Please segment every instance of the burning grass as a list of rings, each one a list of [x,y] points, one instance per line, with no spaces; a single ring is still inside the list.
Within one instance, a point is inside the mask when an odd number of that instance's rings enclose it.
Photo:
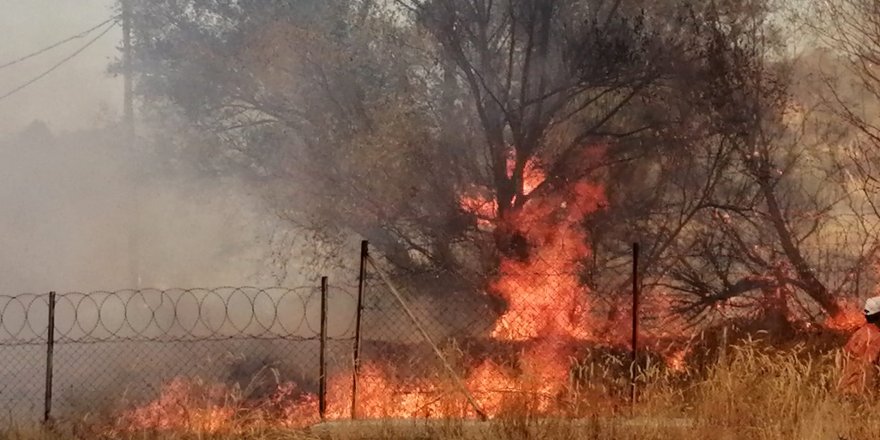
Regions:
[[[880,401],[873,397],[845,398],[834,391],[840,368],[840,355],[838,350],[817,350],[803,342],[783,349],[763,341],[745,340],[735,344],[716,361],[676,371],[661,364],[646,364],[639,377],[639,402],[632,408],[620,392],[629,382],[620,370],[624,360],[610,357],[593,359],[576,366],[580,378],[574,373],[568,398],[557,402],[554,413],[548,413],[533,393],[511,393],[500,401],[501,408],[488,423],[469,418],[388,418],[380,417],[353,422],[345,420],[322,422],[284,407],[281,394],[270,395],[259,404],[208,384],[176,384],[174,389],[186,395],[169,408],[181,407],[164,415],[184,418],[147,429],[119,429],[119,418],[111,430],[105,425],[80,426],[66,434],[7,432],[2,438],[29,440],[38,438],[177,439],[200,438],[233,439],[376,439],[380,438],[473,439],[589,438],[602,439],[808,439],[875,439],[880,431]],[[313,405],[292,394],[287,404],[302,409]],[[289,385],[278,388],[290,393]]]
[[[581,283],[579,263],[591,256],[583,220],[604,205],[604,189],[584,181],[562,182],[553,191],[541,192],[535,188],[545,178],[538,164],[529,165],[527,200],[519,209],[502,215],[480,194],[463,197],[462,207],[477,214],[482,228],[491,229],[508,244],[497,273],[489,282],[488,290],[507,304],[489,334],[443,347],[447,359],[490,422],[480,423],[463,392],[438,364],[436,369],[400,361],[436,359],[430,350],[417,344],[379,347],[380,355],[364,363],[359,378],[357,415],[370,422],[348,423],[351,376],[344,374],[328,377],[328,423],[318,423],[316,396],[276,377],[269,388],[201,382],[182,378],[169,382],[154,400],[112,415],[106,423],[83,423],[75,430],[80,438],[325,438],[426,438],[451,439],[542,438],[650,439],[654,438],[845,439],[876,438],[880,423],[868,416],[880,409],[873,399],[845,400],[834,392],[840,364],[836,340],[818,332],[793,332],[808,343],[740,338],[730,351],[718,350],[729,345],[710,336],[696,343],[664,323],[665,334],[645,343],[642,356],[638,361],[638,402],[630,406],[630,365],[625,334],[601,330],[616,323],[596,321],[592,293]],[[843,316],[831,328],[847,328],[853,320]],[[662,302],[653,306],[667,312],[669,305]]]

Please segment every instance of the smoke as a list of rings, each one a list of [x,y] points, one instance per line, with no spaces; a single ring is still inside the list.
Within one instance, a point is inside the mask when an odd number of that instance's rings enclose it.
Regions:
[[[319,329],[317,279],[297,264],[298,235],[268,207],[259,192],[239,179],[213,176],[182,170],[165,170],[128,148],[115,128],[52,133],[45,124],[35,123],[23,131],[0,139],[0,285],[0,296],[16,296],[22,293],[124,291],[90,296],[61,295],[56,310],[57,345],[55,359],[55,407],[59,415],[115,407],[122,397],[134,401],[146,399],[174,376],[197,376],[213,380],[246,381],[265,368],[279,368],[285,379],[311,385],[317,373],[317,340],[248,340],[176,342],[111,342],[116,338],[166,338],[187,335],[182,329],[195,326],[194,336],[236,336],[260,333],[266,326],[274,334],[290,334],[299,338],[313,338]],[[33,299],[23,300],[0,300],[0,355],[7,359],[0,371],[0,406],[25,420],[36,420],[42,404],[46,317],[45,297]],[[350,333],[354,296],[337,284],[331,290],[331,336],[340,337]],[[186,293],[176,290],[166,294],[146,288],[166,289],[248,285],[259,286],[280,285],[296,289],[285,296],[232,289]],[[270,260],[276,258],[278,234],[290,238],[282,244],[288,255],[286,275],[279,280]],[[65,338],[109,339],[99,343],[62,342]],[[28,346],[5,346],[26,339],[34,343]],[[129,291],[144,288],[142,295]]]
[[[117,56],[121,30],[117,26],[64,66],[21,92],[0,101],[0,134],[17,131],[35,119],[47,120],[55,130],[75,130],[93,126],[98,121],[114,118],[122,101],[122,78],[107,76],[107,63]],[[25,2],[7,1],[2,3],[3,12],[0,16],[0,26],[4,31],[0,44],[0,64],[6,63],[83,31],[109,18],[113,13],[114,0],[30,0]],[[0,70],[0,95],[38,75],[85,43],[87,39],[81,38],[9,67]]]
[[[53,290],[60,294],[56,314],[55,383],[54,414],[63,416],[111,408],[124,400],[148,399],[174,376],[199,376],[209,380],[248,382],[268,368],[277,369],[283,377],[313,388],[317,372],[317,340],[304,340],[315,336],[319,327],[318,277],[327,274],[331,281],[329,334],[335,338],[350,337],[354,298],[350,291],[357,264],[335,263],[343,270],[329,271],[315,255],[327,253],[313,236],[278,215],[279,201],[268,201],[264,189],[242,178],[205,172],[196,164],[175,165],[175,146],[158,144],[146,123],[139,125],[135,143],[119,127],[122,79],[107,75],[108,64],[118,57],[119,29],[114,29],[55,73],[0,102],[0,325],[0,410],[26,422],[36,420],[42,409],[47,311],[46,297],[26,296],[27,302],[12,298],[28,292],[40,295]],[[104,21],[114,13],[114,1],[72,2],[37,0],[6,5],[0,19],[5,33],[0,45],[0,63],[10,61]],[[182,333],[181,328],[199,320],[223,323],[214,336],[221,338],[260,332],[259,326],[271,322],[270,333],[293,335],[292,339],[153,342],[112,342],[120,338],[165,339]],[[85,42],[81,39],[0,71],[0,95],[35,77]],[[176,296],[180,290],[220,286],[304,287],[285,297],[231,290]],[[352,240],[348,255],[358,257],[357,240]],[[64,292],[112,292],[85,297]],[[340,354],[350,343],[334,342]],[[143,325],[148,329],[143,334],[131,329]],[[173,289],[168,295],[151,289]]]
[[[108,65],[118,57],[121,32],[119,25],[53,72],[0,103],[0,294],[23,292],[110,290],[143,287],[188,287],[221,285],[303,283],[302,279],[279,280],[263,268],[283,226],[243,182],[178,170],[158,175],[158,160],[136,152],[138,148],[112,127],[121,117],[122,79],[108,74]],[[0,47],[0,95],[32,80],[86,43],[94,34],[78,34],[116,15],[115,0],[68,1],[36,0],[4,4],[0,22],[5,32]],[[14,62],[33,52],[40,55]]]
[[[53,135],[40,123],[26,131],[0,142],[0,228],[0,292],[11,294],[22,292],[114,290],[143,287],[197,287],[223,285],[258,285],[275,284],[261,267],[270,247],[273,230],[282,227],[261,204],[261,200],[233,179],[209,178],[203,176],[165,174],[155,178],[140,178],[137,169],[149,165],[134,160],[135,156],[107,130]]]
[[[166,167],[167,156],[144,154],[138,146],[125,142],[122,131],[112,126],[73,130],[52,130],[48,124],[36,122],[17,132],[0,134],[0,294],[0,354],[5,360],[0,372],[0,409],[21,421],[37,421],[42,410],[47,306],[43,297],[28,296],[25,302],[7,299],[29,291],[39,295],[53,290],[60,293],[56,314],[55,382],[54,415],[63,416],[114,408],[126,400],[134,402],[146,400],[175,376],[197,376],[212,380],[246,382],[265,368],[278,368],[284,379],[312,385],[317,373],[317,341],[246,339],[204,342],[65,342],[64,338],[168,338],[198,319],[223,324],[215,336],[237,336],[242,325],[256,318],[261,324],[274,322],[271,332],[312,339],[318,330],[317,269],[305,267],[297,256],[310,251],[300,233],[275,214],[259,189],[238,178],[206,174],[187,167]],[[311,286],[283,298],[245,293],[166,295],[151,289],[183,289],[224,286],[277,286]],[[338,318],[331,321],[330,336],[343,336],[351,324],[353,295],[333,294],[330,306]],[[129,291],[88,297],[62,295],[66,292]],[[132,328],[148,327],[146,334],[134,335]],[[28,339],[31,345],[10,346]],[[258,330],[253,322],[245,333]],[[141,296],[131,290],[146,289]]]

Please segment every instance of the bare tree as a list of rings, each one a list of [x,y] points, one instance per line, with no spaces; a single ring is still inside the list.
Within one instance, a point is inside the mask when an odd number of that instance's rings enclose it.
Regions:
[[[701,133],[685,151],[689,153],[678,173],[662,172],[663,180],[650,180],[657,194],[652,199],[657,214],[642,218],[640,225],[662,238],[654,241],[648,252],[649,263],[658,263],[650,275],[655,287],[682,293],[679,311],[695,317],[711,317],[724,308],[740,308],[739,313],[765,312],[780,322],[799,314],[812,319],[818,310],[833,316],[842,311],[839,296],[843,287],[817,271],[822,263],[810,248],[824,244],[821,238],[833,228],[850,195],[838,185],[842,174],[822,149],[835,142],[834,135],[817,121],[813,106],[804,106],[792,93],[792,61],[780,51],[784,48],[769,17],[769,5],[758,2],[742,2],[739,14],[728,8],[707,8],[697,20],[707,30],[697,34],[707,38],[701,45],[706,51],[703,81],[692,81],[700,93],[700,99],[691,101],[713,120],[695,131]],[[808,297],[813,304],[802,304]],[[799,310],[788,310],[794,304]]]
[[[630,109],[660,76],[659,45],[639,14],[609,5],[596,9],[574,1],[461,2],[449,1],[400,3],[405,9],[372,8],[341,1],[310,11],[315,21],[290,16],[291,12],[247,2],[234,6],[194,2],[144,2],[136,11],[135,51],[141,70],[141,90],[149,95],[169,98],[228,149],[222,153],[260,180],[271,184],[287,215],[300,221],[320,219],[322,229],[331,223],[369,238],[398,268],[444,268],[479,277],[511,240],[500,233],[487,241],[471,213],[463,211],[458,203],[462,189],[477,185],[491,189],[499,217],[523,205],[529,198],[523,191],[523,171],[533,159],[552,172],[542,192],[561,179],[570,179],[586,172],[574,158],[594,144],[651,130],[654,121],[639,120]],[[309,179],[305,187],[283,183]],[[507,163],[512,153],[514,166],[509,174]],[[211,78],[207,85],[194,79]]]
[[[760,0],[722,2],[656,2],[648,7],[637,2],[588,0],[397,0],[390,8],[367,2],[213,2],[164,0],[139,3],[135,9],[135,57],[141,93],[154,109],[198,125],[198,160],[216,170],[246,173],[273,199],[281,215],[332,240],[332,233],[343,231],[369,238],[399,270],[445,275],[445,291],[458,284],[480,285],[504,255],[523,252],[520,231],[497,227],[491,234],[480,228],[475,214],[461,208],[461,192],[476,187],[485,189],[500,219],[577,178],[601,179],[606,185],[609,207],[586,221],[594,251],[585,279],[594,289],[614,296],[626,282],[627,244],[636,239],[645,245],[647,279],[653,286],[682,293],[682,311],[702,317],[716,305],[751,298],[782,305],[807,297],[829,314],[838,313],[838,289],[817,273],[818,262],[808,248],[831,228],[836,210],[853,200],[843,188],[843,169],[814,161],[823,136],[808,130],[810,117],[795,123],[786,120],[792,107],[790,64],[782,52],[768,2]],[[549,174],[534,192],[525,191],[525,172],[535,162]],[[602,160],[582,161],[583,153],[608,145]]]

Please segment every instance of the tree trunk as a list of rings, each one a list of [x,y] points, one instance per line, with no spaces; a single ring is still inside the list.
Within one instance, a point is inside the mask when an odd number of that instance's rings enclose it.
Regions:
[[[840,306],[822,282],[817,278],[795,242],[791,232],[786,224],[785,219],[775,194],[772,183],[767,175],[759,178],[759,184],[766,201],[772,225],[777,234],[786,257],[793,266],[798,278],[803,284],[804,291],[824,309],[829,315],[833,316],[841,312]]]

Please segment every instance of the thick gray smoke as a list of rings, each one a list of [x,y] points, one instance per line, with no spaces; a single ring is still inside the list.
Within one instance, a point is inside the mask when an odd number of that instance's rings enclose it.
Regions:
[[[23,422],[36,420],[42,409],[47,313],[46,296],[33,296],[55,291],[62,295],[56,311],[55,388],[55,415],[87,412],[115,405],[122,398],[149,398],[170,378],[180,375],[222,380],[252,380],[251,375],[270,365],[281,370],[284,379],[304,379],[308,387],[316,376],[317,341],[234,339],[230,340],[183,342],[112,342],[113,338],[159,339],[220,337],[262,332],[312,339],[318,328],[319,303],[313,299],[320,275],[330,275],[336,293],[347,288],[358,267],[332,272],[316,265],[316,241],[281,218],[260,187],[235,177],[198,172],[193,164],[174,166],[170,148],[152,145],[148,126],[140,126],[134,142],[119,125],[123,81],[105,74],[108,66],[118,55],[120,31],[116,28],[61,68],[16,94],[0,100],[0,358],[0,410]],[[6,33],[0,41],[0,65],[95,25],[114,14],[114,0],[67,1],[4,2],[0,22]],[[81,38],[37,57],[0,69],[0,96],[39,75],[88,40]],[[331,295],[331,336],[345,336],[352,320],[352,297],[347,294]],[[182,294],[180,289],[209,288],[224,286],[299,287],[286,297],[254,290],[199,290],[194,295]],[[183,327],[197,321],[217,328],[188,333]],[[91,296],[62,296],[66,292],[109,292]],[[357,256],[357,240],[352,240],[351,257]],[[168,295],[157,290],[172,289]]]
[[[139,169],[150,166],[135,160],[136,156],[110,133],[99,131],[53,134],[43,125],[35,124],[25,131],[0,142],[0,254],[0,293],[9,294],[24,292],[112,290],[145,287],[206,287],[222,285],[271,285],[277,283],[263,267],[272,244],[273,232],[281,226],[261,204],[260,199],[234,180],[164,173],[160,176],[143,176]]]
[[[92,126],[98,121],[117,120],[122,100],[122,80],[106,74],[108,62],[117,57],[121,31],[118,25],[85,50],[68,61],[61,67],[20,92],[0,100],[0,134],[17,131],[35,119],[47,120],[54,130],[69,130]],[[114,0],[32,0],[24,1],[1,0],[0,27],[4,31],[0,42],[0,66],[79,33],[105,20],[113,14]],[[0,69],[0,95],[34,78],[83,45],[89,39],[78,38],[25,61]]]
[[[0,354],[5,360],[0,372],[0,407],[23,420],[36,420],[42,405],[47,310],[44,297],[15,297],[24,293],[109,291],[89,296],[63,294],[56,309],[56,320],[55,405],[58,416],[117,406],[123,393],[128,400],[149,398],[174,376],[195,376],[218,380],[253,380],[248,376],[269,367],[280,368],[284,379],[311,384],[317,372],[317,341],[249,340],[204,342],[111,342],[123,338],[168,340],[275,334],[313,339],[319,327],[316,271],[306,268],[298,255],[308,251],[296,231],[277,217],[257,190],[239,180],[163,168],[127,147],[118,131],[110,128],[53,134],[45,125],[37,122],[21,132],[0,139],[0,321]],[[339,293],[331,298],[331,336],[340,337],[351,331],[353,296]],[[248,286],[268,287],[277,285],[295,289],[283,297],[283,288],[265,291],[228,289],[185,292],[178,289]],[[165,295],[155,289],[174,289]],[[7,346],[28,341],[27,346]]]

